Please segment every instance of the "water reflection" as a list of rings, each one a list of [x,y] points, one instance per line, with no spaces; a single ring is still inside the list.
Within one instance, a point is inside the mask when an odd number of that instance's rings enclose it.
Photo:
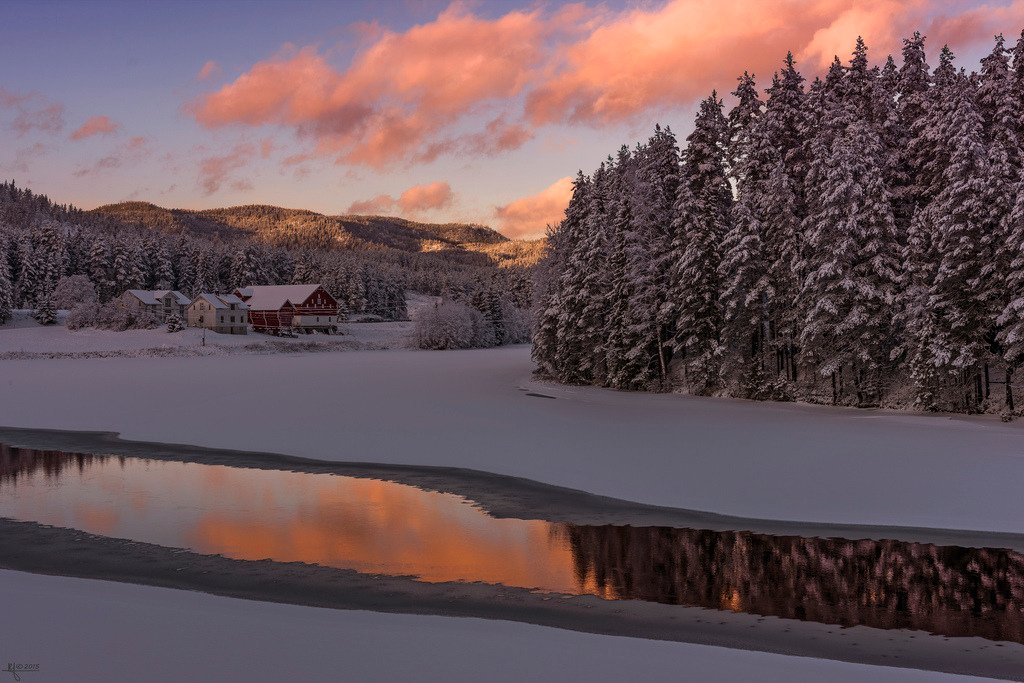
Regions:
[[[412,576],[422,581],[477,581],[519,587],[721,609],[836,624],[921,629],[948,636],[973,636],[1024,643],[1024,557],[1014,551],[949,547],[891,541],[853,541],[654,527],[593,526],[491,518],[458,496],[428,492],[400,484],[356,478],[8,448],[0,444],[0,515],[243,559],[299,561],[366,572]]]

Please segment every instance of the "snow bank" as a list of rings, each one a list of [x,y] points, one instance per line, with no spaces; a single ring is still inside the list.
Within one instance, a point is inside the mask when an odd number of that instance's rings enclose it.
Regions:
[[[32,320],[19,317],[10,325],[0,327],[0,358],[31,358],[46,354],[54,357],[83,355],[112,356],[213,355],[230,352],[239,353],[252,346],[253,352],[267,353],[286,345],[307,346],[313,342],[320,347],[332,347],[338,350],[354,349],[380,349],[404,346],[411,329],[411,322],[345,323],[339,325],[342,335],[302,335],[296,338],[276,337],[254,333],[243,335],[218,334],[207,329],[203,345],[203,329],[189,328],[169,334],[164,326],[153,329],[135,329],[120,331],[86,328],[72,331],[60,325],[40,326]]]
[[[743,680],[770,682],[829,681],[839,683],[873,680],[877,683],[983,680],[969,677],[725,649],[707,646],[594,635],[508,622],[316,609],[232,599],[166,589],[0,571],[0,602],[4,607],[4,619],[0,620],[0,661],[39,664],[39,671],[23,674],[24,683],[64,680],[126,681],[251,681],[322,680],[395,681],[400,680],[493,681],[557,680],[570,681],[626,680],[728,682]]]
[[[456,352],[400,351],[180,358],[31,361],[0,361],[0,424],[10,426],[120,431],[125,438],[276,452],[330,460],[457,466],[522,477],[635,501],[757,518],[845,524],[892,525],[1021,533],[1024,505],[1019,489],[1024,477],[1024,428],[988,418],[925,416],[670,395],[629,394],[590,388],[562,388],[531,382],[529,349],[523,346]],[[246,428],[225,430],[223,424],[243,424]]]

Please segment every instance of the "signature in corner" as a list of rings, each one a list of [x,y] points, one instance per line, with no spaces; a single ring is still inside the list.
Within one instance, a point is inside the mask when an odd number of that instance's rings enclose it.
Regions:
[[[8,662],[3,672],[11,673],[15,682],[20,682],[22,679],[21,674],[29,672],[38,672],[40,669],[40,664],[34,664],[12,663]]]

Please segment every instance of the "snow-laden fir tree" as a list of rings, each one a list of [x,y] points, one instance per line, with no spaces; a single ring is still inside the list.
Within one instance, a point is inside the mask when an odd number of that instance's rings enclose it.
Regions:
[[[1024,362],[1024,177],[1017,186],[1016,203],[1006,222],[1008,231],[1006,250],[1009,255],[1009,263],[1005,273],[1004,289],[1008,299],[997,320],[999,326],[998,341],[1002,348],[1003,357],[1007,365],[1006,376],[1007,387],[1012,387],[1011,381],[1014,373]],[[1013,396],[1010,392],[1006,399],[1008,411],[1014,411]]]
[[[110,253],[106,239],[102,237],[95,237],[89,250],[88,274],[96,289],[100,302],[109,300],[114,295],[110,261]]]
[[[574,181],[572,194],[564,218],[556,229],[548,231],[548,238],[545,250],[545,257],[539,265],[535,286],[535,326],[532,356],[542,371],[549,376],[558,379],[563,379],[562,369],[566,357],[560,325],[564,295],[563,285],[571,249],[581,230],[582,223],[585,218],[591,179],[579,171]]]
[[[13,288],[8,265],[7,248],[6,244],[0,239],[0,325],[7,323],[12,318],[13,292]]]
[[[185,326],[178,314],[171,314],[166,321],[167,333],[175,333],[183,330]]]
[[[673,240],[669,251],[673,265],[670,269],[666,299],[662,312],[672,320],[674,357],[678,355],[685,369],[686,381],[691,393],[712,394],[720,385],[721,341],[721,290],[719,278],[722,242],[728,230],[732,198],[726,171],[725,151],[728,140],[728,124],[722,112],[722,103],[714,93],[700,104],[694,132],[689,136],[684,154],[673,223]]]
[[[761,114],[763,105],[757,90],[754,76],[746,72],[739,78],[736,90],[732,93],[737,102],[728,115],[728,168],[729,176],[738,188],[743,184],[744,168],[751,155],[753,144],[752,133],[754,125]]]
[[[935,132],[948,153],[939,193],[930,207],[933,213],[936,254],[938,265],[931,287],[928,303],[936,318],[936,332],[931,344],[934,364],[954,370],[975,371],[985,352],[987,336],[995,327],[984,277],[987,260],[985,230],[989,217],[986,199],[989,174],[982,119],[975,105],[970,80],[961,73],[942,83],[939,97],[948,103],[946,115]]]
[[[807,247],[803,268],[806,274],[800,298],[805,317],[800,339],[804,359],[813,362],[821,376],[833,377],[833,385],[838,390],[838,380],[848,367],[856,389],[858,404],[877,403],[881,395],[882,370],[887,367],[892,343],[892,305],[898,278],[896,231],[889,193],[885,182],[886,154],[879,135],[867,118],[853,121],[836,133],[829,146],[815,162],[809,175],[808,196],[813,198],[805,224]]]
[[[46,326],[54,325],[57,320],[56,311],[51,294],[45,294],[39,300],[36,308],[33,313],[33,317],[38,324]]]

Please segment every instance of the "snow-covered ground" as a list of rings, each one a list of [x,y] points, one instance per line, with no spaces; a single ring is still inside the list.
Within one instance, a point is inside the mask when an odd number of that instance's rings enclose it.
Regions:
[[[155,329],[118,331],[88,328],[70,331],[62,325],[40,326],[31,317],[31,311],[16,311],[13,320],[0,327],[0,358],[38,354],[88,354],[156,356],[172,352],[184,355],[216,355],[228,352],[243,352],[245,347],[251,347],[254,352],[266,353],[271,345],[315,345],[342,349],[389,348],[404,347],[412,327],[412,322],[340,323],[341,336],[315,334],[296,337],[275,337],[257,333],[242,335],[221,334],[190,327],[175,333],[168,333],[163,325]]]
[[[328,610],[246,601],[165,589],[0,571],[0,601],[5,616],[0,621],[0,663],[39,664],[39,671],[22,674],[23,683],[58,681],[103,681],[112,683],[144,681],[516,681],[547,680],[596,682],[617,680],[726,682],[753,680],[772,682],[943,682],[983,680],[969,677],[725,649],[707,646],[584,634],[510,622]]]
[[[125,438],[277,452],[331,460],[458,466],[523,477],[629,500],[750,517],[801,521],[1022,532],[1024,516],[1024,428],[989,418],[925,416],[667,395],[632,394],[585,388],[561,388],[532,382],[528,347],[454,352],[396,351],[186,358],[136,358],[0,361],[0,424],[10,426],[120,431]]]

